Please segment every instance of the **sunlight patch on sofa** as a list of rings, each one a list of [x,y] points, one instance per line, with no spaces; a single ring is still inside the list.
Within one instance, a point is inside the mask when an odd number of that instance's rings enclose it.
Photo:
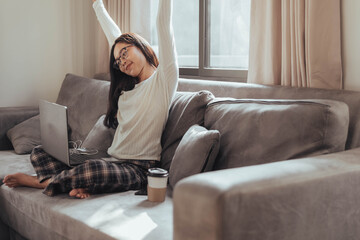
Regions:
[[[153,220],[149,217],[147,213],[143,212],[136,216],[130,218],[130,217],[126,220],[122,222],[117,225],[113,224],[107,226],[103,229],[104,231],[112,236],[114,236],[126,239],[142,239],[146,236],[153,230],[157,227],[157,224],[153,222]]]
[[[97,228],[106,233],[110,235],[127,239],[142,239],[153,230],[158,226],[149,216],[146,212],[139,213],[136,215],[131,214],[127,215],[125,209],[120,208],[115,204],[106,204],[97,211],[84,222],[91,227]],[[115,221],[118,224],[114,224]]]

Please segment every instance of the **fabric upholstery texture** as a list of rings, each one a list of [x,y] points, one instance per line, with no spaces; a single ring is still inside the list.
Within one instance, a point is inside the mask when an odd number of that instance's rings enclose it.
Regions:
[[[344,150],[347,135],[348,123],[348,108],[346,104],[337,101],[323,100],[281,100],[227,99],[221,100],[217,99],[209,103],[205,113],[205,121],[204,126],[208,129],[218,129],[221,135],[220,151],[215,164],[214,169],[222,169],[252,165],[297,158],[307,156],[324,154]]]
[[[57,103],[68,107],[68,124],[71,130],[70,133],[70,139],[75,141],[79,140],[83,141],[99,118],[99,117],[106,112],[109,83],[108,81],[100,81],[78,76],[71,74],[67,74],[64,80],[58,96]],[[33,148],[41,143],[39,114],[17,125],[8,131],[7,136],[10,139],[17,154],[29,154]],[[88,138],[87,140],[87,144],[92,144]],[[102,148],[108,143],[103,142]],[[35,113],[39,113],[37,109]],[[92,134],[96,134],[93,131]]]
[[[110,82],[106,81],[101,81],[78,76],[71,74],[67,74],[62,85],[56,102],[60,104],[68,107],[68,123],[71,130],[70,139],[75,141],[78,140],[84,140],[101,115],[105,114],[107,109],[107,104]]]
[[[174,213],[172,199],[167,197],[165,203],[152,203],[146,200],[146,196],[135,196],[133,191],[121,193],[94,195],[84,200],[72,199],[65,194],[50,198],[42,194],[40,189],[22,188],[10,189],[4,185],[0,186],[0,220],[11,227],[10,232],[17,232],[26,238],[41,239],[143,239],[198,239],[266,239],[270,240],[289,239],[326,239],[330,240],[345,239],[355,239],[360,235],[357,210],[359,191],[355,191],[359,181],[359,148],[350,151],[313,157],[197,174],[179,181],[174,191]],[[349,136],[346,145],[349,149],[360,145],[360,93],[348,91],[330,91],[318,89],[302,89],[209,81],[188,80],[180,79],[179,90],[195,92],[205,89],[214,93],[218,97],[291,99],[316,98],[343,101],[349,106],[350,114]],[[57,101],[69,107],[71,117],[70,122],[73,132],[73,140],[85,139],[88,134],[106,110],[109,82],[89,79],[69,74],[65,79]],[[166,143],[165,152],[173,144],[181,141],[182,135],[194,124],[204,125],[207,121],[205,111],[206,103],[197,105],[198,109],[190,111],[192,103],[183,98],[197,98],[178,92],[173,108],[174,116],[169,115],[169,122],[162,143]],[[0,151],[0,179],[9,173],[22,172],[29,174],[34,174],[28,155],[16,155],[14,151]],[[305,108],[318,109],[313,117],[320,118],[325,115],[321,105],[328,109],[328,124],[337,121],[334,112],[338,108],[345,112],[346,105],[322,102],[321,104],[306,104]],[[223,141],[228,142],[226,134],[221,136],[220,146]],[[253,110],[259,110],[260,103],[253,103]],[[213,99],[212,94],[204,97],[208,102]],[[241,122],[237,122],[232,129],[237,129]],[[176,120],[176,114],[184,123]],[[341,127],[346,123],[339,119]],[[321,132],[315,131],[314,136]]]
[[[12,128],[18,124],[38,114],[39,112],[38,107],[4,107],[0,109],[0,150],[8,150],[13,149],[12,143],[10,141],[7,136],[7,132]]]
[[[94,148],[100,150],[106,150],[111,146],[113,138],[115,133],[115,129],[109,128],[107,128],[103,123],[106,115],[102,115],[95,124],[85,139],[82,145],[82,147],[87,148]]]
[[[39,115],[37,115],[33,117],[24,121],[14,127],[7,132],[7,135],[10,140],[11,141],[15,151],[18,154],[27,154],[31,153],[32,149],[36,146],[41,144],[40,127],[40,119]]]
[[[325,99],[334,100],[346,103],[349,108],[349,124],[348,135],[346,143],[346,149],[352,149],[350,148],[360,147],[360,99],[360,93],[356,91],[342,90],[329,90],[323,89],[301,88],[274,86],[268,86],[264,85],[234,82],[225,82],[204,80],[186,79],[181,79],[179,82],[179,86],[178,91],[190,91],[207,90],[213,93],[217,97],[230,97],[238,99],[248,98],[255,99]]]
[[[216,171],[195,175],[180,181],[175,189],[173,203],[174,213],[174,240],[190,239],[227,240],[249,239],[254,240],[310,240],[324,239],[328,240],[351,239],[357,239],[360,234],[358,206],[359,206],[360,191],[357,191],[360,178],[360,148],[324,155],[280,162]]]
[[[4,239],[10,239],[10,228],[0,220],[0,236]]]
[[[66,193],[55,197],[49,197],[41,193],[41,189],[22,188],[10,189],[3,184],[0,188],[0,202],[2,209],[0,212],[0,218],[11,226],[15,230],[28,239],[74,239],[82,240],[95,239],[127,239],[131,240],[146,239],[153,239],[166,240],[172,237],[172,199],[167,196],[166,201],[160,204],[147,201],[147,196],[136,196],[134,191],[119,193],[93,195],[85,200],[81,200],[69,197]]]
[[[28,154],[19,155],[15,154],[14,150],[9,150],[5,151],[0,151],[0,178],[4,178],[6,175],[19,172],[22,172],[30,175],[35,174],[35,172],[30,162],[30,155]]]
[[[0,188],[0,219],[6,223],[23,236],[30,239],[85,239],[154,239],[165,240],[172,236],[172,199],[167,197],[164,203],[154,203],[147,201],[147,196],[140,196],[134,195],[135,191],[131,191],[120,193],[94,195],[85,200],[80,200],[71,198],[66,194],[61,194],[54,197],[49,197],[43,194],[41,189],[36,189],[23,187],[11,189],[3,185]],[[22,172],[30,175],[35,173],[30,162],[29,155],[17,155],[12,151],[0,151],[0,179],[9,173]]]
[[[219,131],[215,130],[208,130],[200,125],[195,125],[190,127],[181,140],[176,150],[170,167],[169,174],[169,184],[170,190],[173,190],[178,181],[184,178],[195,174],[212,170],[214,163],[216,157],[218,153],[220,144],[220,135]]]
[[[208,91],[201,91],[197,92],[177,92],[174,97],[169,111],[169,116],[165,127],[163,132],[161,141],[162,145],[161,162],[161,168],[168,170],[170,169],[171,162],[177,147],[179,144],[181,139],[188,129],[194,124],[203,125],[204,119],[204,115],[207,103],[211,101],[214,97],[213,94]]]

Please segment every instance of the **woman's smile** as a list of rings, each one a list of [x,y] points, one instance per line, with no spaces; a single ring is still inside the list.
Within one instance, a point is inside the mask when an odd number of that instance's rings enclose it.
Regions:
[[[125,70],[128,71],[129,71],[131,66],[132,66],[132,63],[130,63],[126,66]]]

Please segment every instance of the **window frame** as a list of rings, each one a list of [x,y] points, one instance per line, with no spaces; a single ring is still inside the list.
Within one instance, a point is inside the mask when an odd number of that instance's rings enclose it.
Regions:
[[[210,23],[210,17],[209,13],[210,3],[211,0],[199,0],[199,67],[180,67],[179,70],[180,77],[185,78],[206,79],[227,81],[246,82],[247,78],[248,70],[236,69],[212,68],[208,67],[210,60]]]

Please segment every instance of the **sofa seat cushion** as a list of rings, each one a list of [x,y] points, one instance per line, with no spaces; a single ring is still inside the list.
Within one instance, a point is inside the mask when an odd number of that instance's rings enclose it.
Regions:
[[[134,195],[135,191],[107,194],[97,194],[83,200],[72,198],[65,194],[61,194],[54,197],[49,197],[43,194],[41,189],[22,187],[11,189],[4,185],[0,185],[0,220],[8,225],[21,235],[29,239],[85,239],[101,239],[105,240],[110,239],[170,239],[172,236],[172,199],[168,196],[164,203],[153,203],[148,201],[146,196],[142,196]],[[21,172],[29,174],[35,174],[29,159],[29,155],[16,155],[14,151],[0,151],[0,178],[10,173]]]
[[[41,189],[22,187],[11,189],[4,185],[0,185],[0,219],[21,235],[29,239],[104,239],[170,239],[172,236],[172,199],[167,197],[164,203],[154,203],[147,201],[147,196],[140,196],[134,195],[135,191],[130,191],[121,193],[103,194],[97,194],[83,200],[71,198],[66,194],[57,195],[56,197],[49,197],[43,194]],[[10,173],[21,172],[29,174],[35,173],[30,162],[29,155],[16,155],[14,151],[0,151],[0,178]]]
[[[164,203],[154,203],[147,201],[147,196],[136,196],[134,191],[119,193],[94,195],[84,200],[71,198],[64,194],[53,197],[49,197],[43,194],[41,189],[23,188],[10,189],[3,185],[0,187],[0,203],[3,208],[0,214],[2,221],[6,223],[23,236],[30,239],[79,239],[77,240],[100,239],[104,240],[111,239],[170,239],[172,236],[172,199],[167,197]]]
[[[18,155],[13,151],[15,150],[7,150],[5,151],[0,151],[0,178],[4,178],[6,175],[19,172],[22,172],[30,175],[35,174],[35,172],[30,162],[30,156],[29,154],[23,155]]]
[[[266,100],[260,99],[256,100],[252,99],[216,99],[208,104],[205,114],[205,121],[204,126],[208,129],[214,129],[219,130],[221,137],[220,148],[218,156],[215,163],[214,169],[221,169],[266,163],[270,162],[341,151],[345,149],[345,144],[347,136],[349,117],[348,107],[345,103],[329,100]]]

